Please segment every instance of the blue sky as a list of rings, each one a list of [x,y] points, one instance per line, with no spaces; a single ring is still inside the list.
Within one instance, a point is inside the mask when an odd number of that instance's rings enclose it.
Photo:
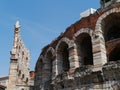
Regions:
[[[31,61],[30,66],[31,70],[34,70],[35,65],[40,53],[42,48],[46,45],[48,44],[59,35],[60,35],[60,33],[65,31],[66,28],[80,19],[80,13],[88,9],[89,8],[94,8],[96,9],[100,7],[99,2],[99,0],[0,0],[0,43],[0,76],[4,76],[8,75],[9,71],[10,55],[10,50],[12,49],[14,30],[14,25],[17,20],[19,20],[21,25],[21,35],[24,42],[26,46],[30,51],[31,55]]]

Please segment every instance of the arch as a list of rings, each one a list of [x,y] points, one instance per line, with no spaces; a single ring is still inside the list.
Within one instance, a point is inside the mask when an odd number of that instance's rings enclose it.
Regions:
[[[95,27],[95,34],[97,34],[97,32],[101,32],[102,33],[101,29],[102,31],[102,24],[101,24],[103,19],[104,19],[109,15],[113,13],[117,13],[120,12],[120,8],[114,8],[110,10],[109,10],[101,15],[98,19]]]
[[[112,44],[111,46],[113,47],[109,48],[107,47],[110,46],[110,44],[118,41],[119,38],[120,40],[120,25],[119,27],[120,21],[119,22],[120,18],[120,8],[119,7],[111,9],[104,13],[98,18],[95,28],[95,35],[99,35],[98,36],[103,38],[103,40],[104,44],[105,42],[104,47],[107,49],[103,51],[109,53],[108,51],[109,51],[113,48],[115,44]],[[106,57],[108,61],[112,61],[108,59],[111,59],[111,56],[114,56],[112,51],[111,53],[110,51],[110,57],[109,55],[107,56]],[[116,50],[115,52],[117,52]],[[114,49],[113,50],[114,52]]]
[[[54,57],[55,55],[55,49],[53,47],[49,47],[46,52],[45,57],[46,57],[48,52],[51,52]]]
[[[92,37],[93,32],[94,31],[88,28],[83,28],[81,29],[75,33],[73,37],[74,39],[79,36],[79,35],[83,33],[87,33]]]
[[[58,66],[58,72],[59,74],[63,72],[69,71],[70,67],[69,54],[69,49],[72,45],[71,44],[71,40],[69,40],[69,39],[65,37],[66,38],[63,38],[59,41],[57,45],[56,50],[57,58],[56,56],[58,65],[57,68]]]
[[[109,59],[109,57],[107,57],[106,53],[109,53],[107,52],[108,50],[107,50],[107,47],[109,47],[109,45],[107,44],[108,41],[112,40],[111,33],[112,33],[112,29],[110,29],[111,26],[114,26],[114,24],[113,21],[116,21],[113,18],[115,18],[115,17],[112,17],[112,15],[120,13],[120,8],[116,7],[116,8],[113,8],[103,13],[98,19],[98,20],[97,19],[96,26],[95,26],[94,36],[97,36],[97,38],[93,38],[93,43],[94,43],[94,46],[93,46],[94,47],[93,50],[94,50],[94,52],[96,52],[96,53],[93,53],[97,55],[97,52],[96,51],[97,49],[95,48],[95,46],[97,46],[97,45],[101,45],[102,48],[100,48],[98,50],[100,54],[103,56],[99,56],[100,57],[101,62],[103,66],[107,62],[107,59]],[[98,40],[97,41],[100,41],[96,45],[94,41]],[[108,25],[108,23],[110,24],[113,24],[113,25]],[[107,32],[110,30],[110,33]],[[98,56],[94,57],[94,59]],[[106,38],[106,37],[109,37],[109,38]],[[107,24],[108,26],[106,26]],[[106,36],[108,34],[108,36]],[[105,22],[108,22],[108,23]],[[107,21],[107,20],[109,20]],[[96,39],[94,40],[94,39]],[[106,46],[108,46],[106,47]],[[119,20],[119,19],[118,20]],[[106,30],[106,31],[105,30]],[[108,30],[108,31],[107,30]],[[109,36],[110,36],[110,37]],[[99,39],[98,38],[99,38]],[[95,55],[94,55],[95,56]]]
[[[53,47],[49,47],[47,50],[45,55],[46,63],[45,63],[48,68],[48,72],[46,73],[49,73],[48,78],[50,80],[52,80],[53,72],[53,62],[55,59],[55,51]]]
[[[91,39],[92,33],[93,32],[88,29],[84,30],[86,29],[82,29],[82,31],[78,31],[74,36],[75,36],[75,42],[77,46],[77,51],[79,59],[80,65],[93,65],[93,60],[92,45],[92,40]]]
[[[120,25],[120,19],[119,21],[120,17],[120,13],[115,13],[108,15],[104,20],[103,30],[106,30],[102,32],[104,32],[103,35],[104,33],[104,38],[106,42],[109,41],[114,40],[120,38],[120,28],[119,23]],[[109,23],[110,21],[111,23]],[[111,21],[112,21],[113,22],[111,22]]]
[[[72,47],[73,45],[73,41],[68,39],[67,37],[63,37],[58,43],[56,47],[56,51],[57,51],[59,46],[61,43],[61,42],[65,42],[68,46],[68,47]]]
[[[52,80],[53,74],[53,62],[55,59],[55,51],[53,47],[51,47],[47,48],[47,49],[44,56],[44,61],[43,74],[42,72],[43,79],[42,77],[43,81],[45,87],[43,88],[51,87]]]

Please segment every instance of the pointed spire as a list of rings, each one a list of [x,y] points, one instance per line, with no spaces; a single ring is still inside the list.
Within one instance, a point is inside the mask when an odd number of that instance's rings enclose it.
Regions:
[[[15,28],[20,28],[20,26],[19,21],[16,21]]]
[[[14,38],[13,47],[16,48],[17,46],[17,40],[20,39],[20,26],[19,21],[16,21],[15,25],[14,26]]]
[[[18,34],[19,36],[20,32],[20,25],[18,20],[17,20],[14,26],[15,30],[14,28],[15,32],[14,30],[15,34]]]

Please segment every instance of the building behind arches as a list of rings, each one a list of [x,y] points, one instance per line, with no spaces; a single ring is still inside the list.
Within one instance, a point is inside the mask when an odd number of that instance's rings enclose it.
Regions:
[[[37,90],[98,90],[96,89],[103,90],[120,90],[120,37],[120,0],[100,0],[101,7],[95,11],[91,13],[91,11],[86,13],[88,16],[83,17],[82,15],[81,19],[76,22],[67,28],[66,31],[59,36],[48,45],[43,48],[38,59],[35,67],[35,71],[36,75],[35,76],[34,89]],[[81,14],[84,15],[84,13]]]

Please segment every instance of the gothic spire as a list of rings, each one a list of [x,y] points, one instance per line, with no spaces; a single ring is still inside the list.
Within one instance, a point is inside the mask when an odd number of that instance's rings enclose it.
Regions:
[[[20,28],[20,26],[19,21],[16,21],[15,28]]]
[[[14,39],[13,46],[15,49],[17,42],[17,41],[20,35],[20,26],[19,21],[16,21],[15,25],[14,26]]]
[[[16,21],[15,26],[14,24],[15,32],[15,33],[19,33],[20,31],[20,26],[19,21]]]

